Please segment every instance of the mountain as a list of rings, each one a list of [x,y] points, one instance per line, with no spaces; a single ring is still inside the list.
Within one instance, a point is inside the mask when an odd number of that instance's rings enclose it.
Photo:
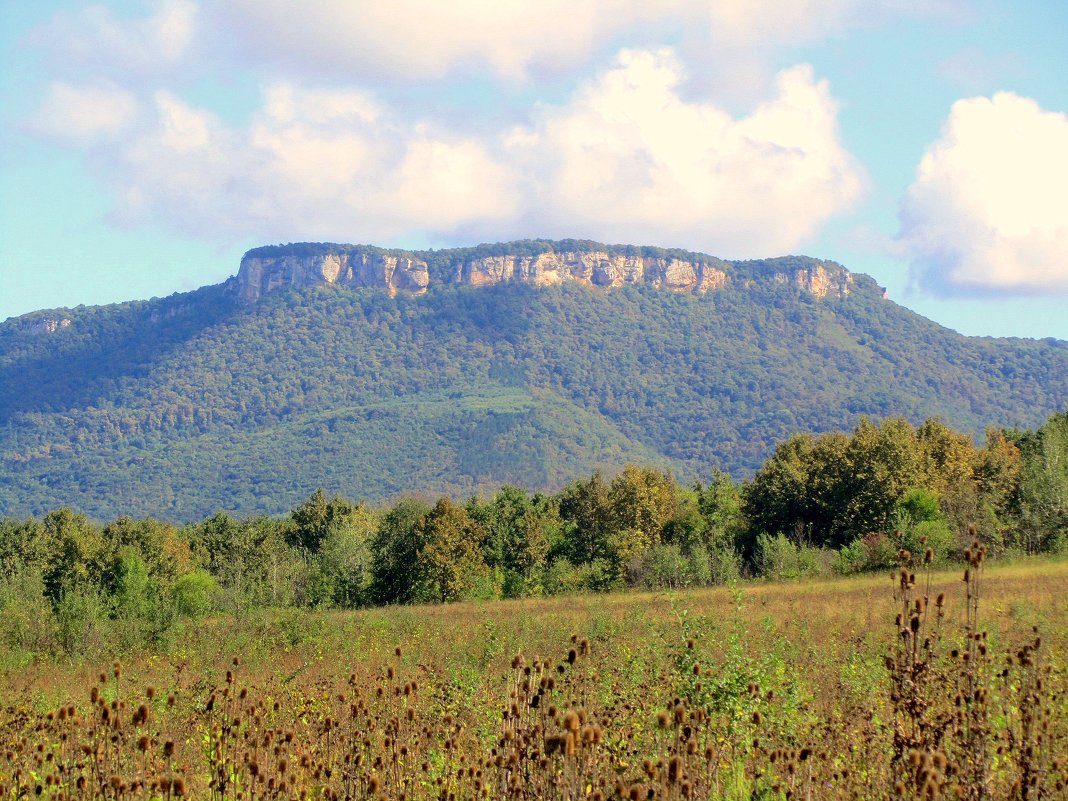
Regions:
[[[453,250],[414,252],[318,243],[257,248],[245,255],[237,275],[225,283],[162,299],[37,312],[0,323],[0,515],[26,515],[69,504],[103,520],[125,513],[179,520],[201,518],[217,510],[275,513],[291,508],[318,486],[373,501],[405,492],[463,495],[512,484],[553,490],[574,477],[635,462],[669,468],[682,480],[707,478],[714,467],[747,477],[789,433],[850,428],[860,416],[904,415],[914,422],[933,416],[980,437],[987,425],[1037,427],[1068,400],[1068,342],[963,337],[890,302],[872,279],[825,260],[800,257],[730,262],[701,253],[575,241],[520,241]]]

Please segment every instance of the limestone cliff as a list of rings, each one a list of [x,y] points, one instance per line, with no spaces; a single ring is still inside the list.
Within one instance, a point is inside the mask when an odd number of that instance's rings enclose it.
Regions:
[[[336,284],[385,288],[392,294],[402,291],[411,294],[420,294],[426,291],[429,281],[426,263],[411,257],[377,253],[341,252],[310,255],[292,254],[287,255],[255,256],[251,252],[243,258],[238,275],[238,295],[243,302],[254,302],[263,295],[281,287],[301,287],[317,285]]]
[[[732,263],[703,254],[653,248],[602,245],[571,240],[555,244],[539,240],[463,249],[416,252],[393,251],[367,246],[320,244],[301,244],[258,248],[248,252],[242,260],[236,283],[238,297],[247,304],[278,288],[332,285],[381,288],[392,294],[422,295],[432,283],[483,286],[514,282],[543,286],[572,282],[605,289],[638,283],[677,292],[698,293],[719,289],[740,278],[744,287],[755,280],[791,283],[818,298],[840,298],[850,293],[854,277],[841,266],[800,257]]]
[[[783,284],[793,282],[798,286],[818,298],[824,298],[828,296],[839,298],[847,296],[851,290],[853,282],[853,275],[841,268],[833,271],[828,269],[825,265],[817,263],[797,270],[791,274],[785,273],[776,273],[775,278],[776,282]]]
[[[644,283],[677,291],[704,292],[724,285],[727,279],[726,272],[709,264],[672,258],[611,254],[606,251],[564,251],[543,253],[536,256],[522,256],[510,255],[477,257],[458,260],[453,263],[452,282],[476,286],[481,286],[513,281],[544,285],[575,281],[589,286],[610,287]]]
[[[71,319],[65,317],[61,318],[51,318],[34,317],[20,320],[19,325],[19,330],[26,333],[35,334],[53,334],[62,329],[68,328],[72,323]]]

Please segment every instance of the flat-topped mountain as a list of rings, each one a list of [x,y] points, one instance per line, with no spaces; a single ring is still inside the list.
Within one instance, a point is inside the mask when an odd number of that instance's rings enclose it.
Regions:
[[[986,426],[1036,427],[1068,404],[1068,342],[962,337],[888,300],[874,281],[832,262],[803,257],[734,262],[685,251],[573,241],[528,241],[450,250],[402,251],[350,245],[300,244],[252,249],[228,282],[171,297],[97,307],[45,310],[0,323],[0,515],[26,515],[70,504],[104,520],[125,512],[185,521],[217,511],[281,513],[319,487],[374,501],[412,490],[432,495],[490,492],[505,483],[554,490],[572,478],[634,462],[669,468],[682,480],[706,479],[716,467],[745,478],[792,432],[851,428],[860,416],[903,415],[917,423],[932,415],[981,438]]]
[[[749,280],[762,279],[785,283],[794,282],[818,297],[849,294],[854,278],[842,265],[803,258],[773,259],[758,263],[731,263],[705,254],[651,247],[609,246],[587,241],[569,240],[558,242],[534,240],[437,251],[403,251],[364,246],[311,243],[255,248],[244,255],[237,277],[238,294],[243,302],[253,302],[277,288],[328,285],[382,288],[393,294],[420,295],[432,285],[490,286],[505,283],[522,283],[545,287],[570,282],[596,287],[615,288],[627,285],[642,285],[682,292],[702,293],[726,286],[733,279]]]

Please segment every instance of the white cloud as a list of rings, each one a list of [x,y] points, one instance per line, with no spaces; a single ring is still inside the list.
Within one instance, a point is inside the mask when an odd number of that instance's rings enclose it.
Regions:
[[[138,111],[138,102],[133,94],[109,82],[101,82],[78,85],[55,81],[49,87],[39,107],[27,123],[27,128],[33,132],[47,137],[77,145],[85,145],[103,137],[114,137],[129,128],[133,123]]]
[[[963,3],[952,0],[713,0],[699,0],[684,4],[692,18],[704,18],[718,44],[742,48],[774,46],[813,41],[840,34],[849,28],[867,27],[898,16],[943,16],[957,14]]]
[[[945,15],[966,0],[659,0],[655,4],[644,0],[493,0],[453,0],[447,3],[418,0],[315,0],[202,0],[206,35],[213,41],[212,50],[232,50],[241,63],[269,65],[285,74],[340,79],[356,76],[403,80],[437,79],[457,71],[516,81],[543,74],[562,75],[584,66],[599,55],[614,50],[623,39],[638,48],[680,39],[689,58],[742,71],[757,68],[781,47],[814,41],[893,17]]]
[[[34,33],[33,41],[48,51],[50,58],[74,69],[89,69],[125,79],[133,74],[154,74],[171,68],[187,56],[197,31],[198,4],[192,0],[157,0],[152,15],[142,18],[126,19],[117,17],[108,6],[100,4],[89,5],[76,14],[60,13]]]
[[[899,244],[912,259],[915,278],[924,287],[942,293],[1068,293],[1068,262],[1064,247],[1068,235],[1068,116],[1043,110],[1034,100],[1005,92],[991,98],[977,97],[955,102],[940,138],[928,148],[901,203]]]
[[[119,198],[113,218],[126,226],[152,221],[207,239],[341,239],[390,243],[412,238],[442,242],[535,235],[568,236],[695,247],[726,255],[785,252],[801,246],[830,217],[849,208],[862,190],[863,172],[837,139],[836,106],[826,83],[817,81],[807,65],[780,73],[773,96],[739,119],[712,104],[682,98],[683,70],[672,50],[621,52],[617,64],[579,87],[567,103],[536,108],[529,126],[510,128],[503,124],[469,135],[426,118],[410,117],[362,92],[346,89],[309,89],[294,83],[275,83],[264,90],[263,105],[246,126],[234,126],[166,91],[154,94],[154,117],[90,148],[91,160]]]
[[[544,109],[535,129],[513,132],[509,152],[522,166],[536,201],[530,214],[551,231],[617,241],[685,244],[723,254],[779,253],[799,246],[831,216],[850,207],[860,194],[864,178],[859,166],[837,141],[835,104],[825,83],[815,81],[810,67],[800,66],[779,73],[775,97],[761,104],[748,116],[736,119],[714,105],[684,100],[678,90],[684,74],[672,51],[623,51],[617,66],[582,87],[566,107]]]
[[[212,37],[237,51],[241,61],[273,65],[282,69],[317,76],[357,75],[416,80],[442,76],[452,70],[489,70],[493,75],[511,80],[524,78],[531,67],[559,70],[576,66],[618,31],[634,23],[641,5],[633,0],[598,0],[576,4],[571,0],[493,0],[453,0],[449,3],[401,0],[384,3],[373,0],[318,0],[314,4],[296,0],[205,0],[205,14]],[[234,29],[243,33],[234,38]]]
[[[514,183],[508,171],[491,157],[482,143],[391,116],[364,95],[347,91],[307,90],[288,83],[267,89],[263,109],[246,129],[237,129],[165,92],[157,93],[154,125],[131,136],[120,148],[100,148],[95,155],[119,200],[113,216],[119,224],[161,223],[192,235],[214,239],[367,239],[389,241],[423,232],[445,233],[473,221],[497,221],[515,212]]]

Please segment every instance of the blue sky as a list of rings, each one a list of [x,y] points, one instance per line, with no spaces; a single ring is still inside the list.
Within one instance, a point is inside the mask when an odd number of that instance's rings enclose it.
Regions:
[[[235,272],[242,252],[258,244],[308,240],[435,248],[527,237],[571,237],[702,250],[728,259],[806,253],[873,275],[896,301],[964,334],[1068,338],[1068,3],[952,0],[686,0],[396,1],[342,0],[175,0],[93,3],[0,1],[0,319],[43,308],[161,296],[220,281]]]

